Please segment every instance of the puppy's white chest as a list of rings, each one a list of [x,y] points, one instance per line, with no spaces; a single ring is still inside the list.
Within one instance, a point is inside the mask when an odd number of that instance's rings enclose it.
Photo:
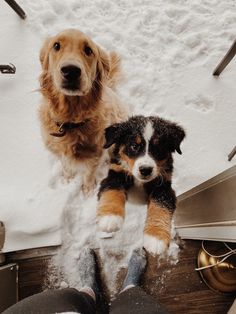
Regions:
[[[147,196],[142,183],[141,183],[135,179],[133,187],[129,189],[128,194],[128,201],[135,204],[146,204],[147,202]]]

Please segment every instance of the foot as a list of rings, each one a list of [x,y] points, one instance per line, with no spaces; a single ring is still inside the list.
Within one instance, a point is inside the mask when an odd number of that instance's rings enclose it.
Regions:
[[[77,270],[78,268],[78,274],[81,290],[85,292],[86,288],[91,288],[93,291],[96,297],[97,300],[99,293],[98,285],[96,279],[96,265],[95,254],[92,250],[88,248],[83,248],[80,252],[78,259]]]
[[[122,290],[123,290],[129,286],[136,286],[139,284],[140,278],[142,274],[144,271],[146,264],[146,255],[144,250],[142,249],[138,249],[134,250],[131,257],[129,261],[127,274],[123,283]]]
[[[92,196],[95,190],[97,182],[96,184],[96,178],[94,177],[89,180],[87,177],[84,177],[82,181],[82,184],[81,189],[85,197],[87,197]]]

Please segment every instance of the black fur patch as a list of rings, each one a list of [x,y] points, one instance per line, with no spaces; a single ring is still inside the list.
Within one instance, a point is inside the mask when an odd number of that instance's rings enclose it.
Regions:
[[[127,156],[131,158],[138,157],[144,154],[146,145],[149,145],[149,153],[157,160],[162,160],[166,158],[168,154],[172,153],[176,150],[181,155],[180,144],[185,136],[185,132],[181,127],[176,124],[158,117],[150,116],[151,117],[138,116],[134,116],[127,121],[122,123],[118,123],[106,128],[105,132],[105,136],[106,142],[103,148],[109,148],[111,145],[116,144],[115,148],[114,153],[118,152],[120,145],[124,144],[125,148],[124,152]],[[153,135],[150,141],[150,143],[146,143],[143,136],[144,129],[148,122],[152,124],[154,131]],[[141,143],[139,144],[136,143],[136,138],[138,135],[141,139]]]
[[[150,182],[144,184],[144,188],[149,198],[150,199],[155,200],[157,203],[170,210],[170,211],[174,211],[176,206],[176,198],[174,190],[171,187],[171,182],[169,181],[163,181],[162,178],[158,177],[157,178],[153,180]]]
[[[100,197],[102,192],[112,189],[113,190],[117,190],[124,189],[126,192],[133,184],[133,177],[128,175],[124,172],[118,172],[110,169],[106,178],[102,180],[99,191],[98,196],[99,199]]]

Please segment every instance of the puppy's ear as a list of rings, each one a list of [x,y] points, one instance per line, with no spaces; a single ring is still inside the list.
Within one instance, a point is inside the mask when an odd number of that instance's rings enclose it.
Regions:
[[[49,50],[50,38],[46,39],[40,51],[40,55],[39,57],[41,64],[43,70],[47,70],[48,69],[49,61]]]
[[[185,132],[182,127],[178,126],[177,124],[171,123],[168,127],[168,137],[169,145],[168,145],[171,151],[172,152],[176,151],[180,154],[182,154],[180,147],[180,145],[185,136]]]
[[[104,148],[108,148],[115,143],[117,143],[121,137],[123,133],[124,127],[124,123],[117,123],[110,126],[105,129],[105,141]]]

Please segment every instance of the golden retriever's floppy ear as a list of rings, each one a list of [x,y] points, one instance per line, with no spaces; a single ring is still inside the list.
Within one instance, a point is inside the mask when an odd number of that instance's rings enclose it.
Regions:
[[[99,70],[102,77],[108,77],[108,75],[110,71],[110,60],[109,56],[103,49],[99,48],[99,55],[98,66],[98,70]]]
[[[48,58],[49,60],[49,50],[50,38],[46,39],[40,51],[40,55],[39,57],[41,64],[43,70],[47,70],[48,68],[49,62]]]
[[[102,83],[105,79],[107,85],[111,87],[114,87],[121,77],[120,63],[120,58],[117,53],[113,52],[109,53],[106,53],[103,49],[99,48],[98,47],[99,52],[98,69],[98,78]]]

